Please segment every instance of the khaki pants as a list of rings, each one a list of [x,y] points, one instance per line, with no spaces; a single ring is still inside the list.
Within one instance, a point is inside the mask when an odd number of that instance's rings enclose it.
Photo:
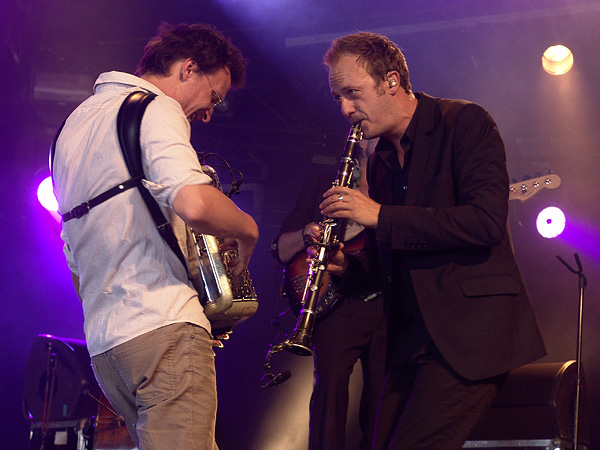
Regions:
[[[217,406],[216,379],[213,349],[210,334],[201,327],[187,323],[176,323],[151,331],[92,358],[92,365],[99,384],[111,404],[125,419],[130,435],[140,450],[186,449],[213,450],[218,449],[214,438]]]

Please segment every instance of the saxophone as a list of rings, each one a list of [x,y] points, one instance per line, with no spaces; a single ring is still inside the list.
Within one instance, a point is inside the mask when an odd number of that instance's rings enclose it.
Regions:
[[[195,253],[190,264],[190,271],[193,283],[197,290],[205,314],[211,323],[214,335],[232,331],[234,327],[243,322],[255,314],[258,308],[257,295],[248,270],[244,270],[240,277],[234,277],[228,263],[237,256],[237,249],[221,251],[220,246],[224,240],[215,236],[204,234],[198,234],[188,227]],[[212,185],[222,191],[221,185],[215,169],[207,165],[202,165],[202,170],[212,178]]]
[[[319,250],[311,259],[302,300],[302,308],[292,335],[280,344],[272,346],[267,354],[265,365],[265,374],[273,381],[262,387],[267,387],[279,384],[291,376],[290,372],[286,371],[276,377],[271,372],[270,359],[273,354],[282,350],[286,350],[301,356],[308,356],[313,355],[312,344],[312,334],[317,313],[316,309],[330,251],[338,245],[338,237],[335,231],[338,221],[325,216],[320,225],[322,232],[320,239],[312,245]],[[358,143],[362,140],[360,121],[351,127],[333,186],[351,187],[352,175],[355,165],[354,156]]]

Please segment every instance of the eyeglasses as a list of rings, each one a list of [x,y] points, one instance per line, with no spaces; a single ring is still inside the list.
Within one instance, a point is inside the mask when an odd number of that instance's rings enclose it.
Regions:
[[[223,102],[223,100],[217,91],[216,91],[211,82],[210,79],[206,73],[207,72],[203,72],[205,75],[212,90],[212,96],[211,98],[212,102],[208,109],[210,109],[214,108]]]

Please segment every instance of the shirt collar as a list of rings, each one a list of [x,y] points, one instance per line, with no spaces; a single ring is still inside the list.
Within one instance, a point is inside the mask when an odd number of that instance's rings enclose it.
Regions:
[[[155,85],[143,79],[131,74],[117,71],[113,71],[109,72],[106,72],[99,75],[94,85],[94,93],[96,93],[115,88],[120,89],[134,87],[139,87],[153,93],[160,95],[164,95],[164,93]]]
[[[415,138],[417,127],[418,118],[421,108],[420,93],[416,93],[414,94],[418,101],[417,106],[409,124],[402,138],[403,141],[406,137],[412,145]]]
[[[409,148],[411,147],[416,135],[417,125],[422,102],[420,100],[421,94],[422,93],[418,92],[414,94],[418,101],[417,106],[408,126],[403,135],[401,139],[401,145],[406,146]],[[377,146],[375,151],[383,152],[384,151],[392,152],[395,156],[395,148],[385,138],[381,138]]]

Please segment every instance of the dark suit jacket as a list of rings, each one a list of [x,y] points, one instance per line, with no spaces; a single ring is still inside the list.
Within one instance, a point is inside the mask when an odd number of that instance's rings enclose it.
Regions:
[[[401,301],[392,291],[392,256],[409,270],[421,315],[432,339],[448,363],[462,376],[474,380],[495,376],[544,356],[545,348],[527,291],[514,256],[507,224],[509,179],[506,170],[504,145],[492,117],[480,106],[465,101],[437,99],[421,93],[416,117],[417,123],[404,206],[394,205],[393,177],[389,160],[397,157],[390,143],[382,138],[369,163],[368,176],[371,198],[383,205],[380,212],[378,228],[369,232],[371,245],[351,263],[349,270],[368,271],[373,278],[378,271],[388,306],[393,302]],[[397,323],[388,323],[389,331],[393,334]],[[366,279],[356,276],[349,279]]]

